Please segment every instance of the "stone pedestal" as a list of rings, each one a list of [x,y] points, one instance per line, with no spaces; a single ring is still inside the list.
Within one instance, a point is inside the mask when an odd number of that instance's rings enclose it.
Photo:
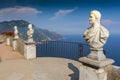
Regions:
[[[114,63],[114,60],[112,59],[107,58],[99,61],[91,59],[87,57],[83,57],[78,60],[84,64],[82,65],[85,65],[93,68],[98,69],[102,67],[105,67],[106,66]]]
[[[17,49],[17,40],[19,39],[15,39],[14,37],[12,46],[14,51],[18,50]]]
[[[86,57],[83,57],[78,60],[82,63],[83,63],[83,71],[81,71],[80,76],[81,79],[78,80],[107,80],[107,74],[104,70],[104,66],[105,68],[106,66],[111,64],[114,63],[114,60],[112,59],[105,58],[107,57],[105,56],[102,49],[98,50],[91,50],[90,54]],[[88,68],[85,68],[86,67]]]
[[[114,60],[110,59],[105,59],[98,61],[91,59],[87,57],[82,57],[84,58],[80,58],[79,61],[84,64],[83,65],[82,69],[80,69],[80,79],[78,80],[107,80],[107,72],[104,71],[104,67],[113,63],[114,63]]]
[[[24,51],[24,57],[27,59],[35,59],[36,57],[36,47],[35,42],[25,42]]]
[[[32,43],[33,43],[34,39],[33,41],[33,38],[28,38],[27,42]]]
[[[10,44],[10,38],[8,36],[6,39],[6,45],[9,46]]]
[[[80,72],[79,77],[80,75],[79,80],[107,80],[107,73],[103,70],[105,69],[100,68],[102,69],[95,69],[87,66],[83,66],[80,68]]]
[[[99,61],[102,60],[106,59],[106,57],[103,52],[103,49],[97,49],[99,50],[91,49],[91,51],[89,55],[87,57],[90,59]]]

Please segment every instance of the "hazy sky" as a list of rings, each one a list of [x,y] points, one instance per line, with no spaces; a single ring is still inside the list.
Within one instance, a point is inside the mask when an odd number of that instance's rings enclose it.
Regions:
[[[14,20],[18,20],[22,19],[32,23],[33,24],[40,28],[46,29],[57,32],[61,34],[83,34],[83,31],[90,26],[89,21],[88,23],[89,13],[92,10],[98,10],[101,12],[102,16],[101,23],[109,30],[111,34],[120,34],[120,1],[118,0],[4,0],[0,0],[0,22],[5,21]]]

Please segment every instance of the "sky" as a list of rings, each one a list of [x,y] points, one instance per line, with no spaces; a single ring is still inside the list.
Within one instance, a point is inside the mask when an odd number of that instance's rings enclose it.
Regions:
[[[89,20],[89,14],[91,10],[97,10],[101,12],[102,16],[101,20],[101,24],[107,28],[110,32],[110,34],[120,34],[120,1],[118,0],[0,0],[0,22],[4,21],[17,20],[25,20],[33,24],[38,27],[43,29],[47,29],[51,31],[54,31],[61,34],[83,34],[84,30],[89,27],[90,27]]]

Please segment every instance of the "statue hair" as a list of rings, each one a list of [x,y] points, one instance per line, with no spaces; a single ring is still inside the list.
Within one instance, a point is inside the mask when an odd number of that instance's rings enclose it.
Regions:
[[[96,10],[93,10],[89,13],[92,14],[93,14],[97,20],[100,20],[101,18],[101,13],[100,12]]]

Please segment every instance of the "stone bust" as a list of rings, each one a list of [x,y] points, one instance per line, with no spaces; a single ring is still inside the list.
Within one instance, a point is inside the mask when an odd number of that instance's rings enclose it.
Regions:
[[[34,31],[32,27],[32,24],[29,24],[28,27],[27,36],[28,34],[28,42],[33,42],[33,35]]]
[[[18,33],[18,31],[17,26],[14,26],[14,38],[17,39],[19,38]]]
[[[83,36],[86,41],[90,46],[91,49],[96,50],[102,49],[102,48],[106,42],[109,36],[109,33],[107,29],[100,24],[101,17],[101,13],[99,11],[95,10],[94,10],[90,12],[89,18],[89,22],[91,25],[91,27],[85,30],[84,35],[85,36]]]

